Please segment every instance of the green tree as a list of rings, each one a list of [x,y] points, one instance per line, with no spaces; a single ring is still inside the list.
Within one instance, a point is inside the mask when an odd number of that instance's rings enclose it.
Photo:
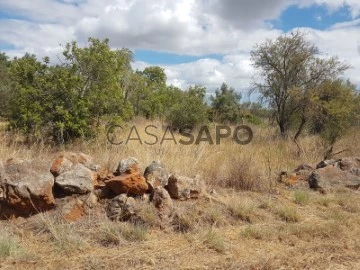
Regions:
[[[235,89],[231,87],[229,88],[227,84],[223,83],[220,89],[216,90],[215,97],[211,97],[212,107],[214,114],[214,120],[223,123],[227,122],[232,123],[236,123],[241,119],[240,110],[240,104],[241,94],[235,92]]]
[[[10,102],[11,109],[10,124],[12,128],[19,130],[26,134],[29,138],[31,135],[38,138],[41,136],[41,130],[43,126],[43,116],[45,115],[44,98],[45,78],[47,73],[48,67],[46,63],[42,63],[37,60],[35,55],[27,54],[21,58],[16,58],[12,61],[10,71],[10,76],[13,83],[13,90],[12,98]]]
[[[88,101],[89,110],[92,116],[97,119],[97,125],[99,125],[102,116],[107,115],[124,119],[130,119],[132,112],[131,104],[125,101],[125,92],[123,88],[126,76],[131,70],[130,64],[133,59],[133,53],[127,49],[117,50],[111,50],[108,39],[101,41],[94,38],[89,38],[89,47],[79,48],[76,42],[67,43],[64,53],[65,61],[64,66],[72,71],[78,78],[77,90],[80,98]]]
[[[168,93],[166,85],[166,75],[163,68],[156,66],[151,66],[144,69],[144,71],[137,71],[137,74],[141,76],[142,80],[138,79],[142,84],[143,88],[138,88],[138,92],[134,94],[138,102],[136,106],[139,114],[144,116],[148,119],[152,119],[155,117],[159,117],[164,116],[165,110],[167,106],[164,100]]]
[[[0,53],[0,109],[0,117],[9,117],[10,111],[9,100],[10,102],[11,88],[9,74],[10,61],[5,53]]]
[[[299,31],[280,36],[275,40],[268,40],[262,44],[258,44],[251,53],[251,59],[255,68],[260,69],[262,77],[259,81],[254,83],[254,89],[259,90],[260,94],[268,103],[270,108],[274,110],[274,116],[279,127],[282,136],[286,137],[290,129],[296,118],[300,118],[295,137],[295,140],[299,137],[309,118],[307,114],[310,102],[311,92],[322,84],[326,80],[338,78],[349,66],[339,61],[336,57],[326,58],[319,57],[319,51],[317,47],[305,39],[305,34]]]
[[[13,84],[11,127],[24,133],[29,138],[49,138],[58,143],[63,143],[79,137],[88,137],[96,134],[96,127],[99,127],[101,118],[105,118],[125,120],[130,118],[132,114],[132,107],[126,96],[127,87],[124,82],[132,72],[130,64],[133,55],[128,49],[116,50],[111,50],[108,44],[108,40],[101,41],[90,38],[88,47],[79,48],[76,42],[68,43],[64,52],[65,62],[56,66],[49,65],[49,59],[45,58],[43,62],[38,61],[35,55],[26,55],[21,58],[14,59],[11,64],[10,73]]]
[[[202,86],[196,85],[188,88],[188,91],[183,92],[173,89],[175,95],[179,96],[177,102],[172,103],[172,107],[169,108],[169,112],[167,118],[170,125],[175,129],[181,130],[185,128],[194,128],[199,125],[207,123],[207,113],[208,107],[205,102],[204,99],[206,92],[206,88]]]
[[[319,133],[324,140],[325,144],[325,154],[324,158],[327,159],[333,155],[333,149],[336,142],[348,131],[352,124],[353,119],[356,117],[356,110],[358,106],[357,101],[355,86],[349,82],[345,82],[341,80],[327,80],[322,83],[312,97],[311,104],[312,108],[311,113],[312,113],[311,122],[312,132]]]

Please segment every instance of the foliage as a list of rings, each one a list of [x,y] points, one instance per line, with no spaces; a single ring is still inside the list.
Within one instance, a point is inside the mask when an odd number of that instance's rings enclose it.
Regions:
[[[315,89],[325,81],[331,79],[335,79],[350,67],[339,61],[336,57],[326,58],[321,58],[317,56],[319,52],[318,48],[305,39],[305,34],[298,31],[278,37],[276,40],[268,40],[261,44],[257,45],[251,53],[251,57],[254,67],[260,70],[262,78],[257,82],[254,83],[254,89],[259,90],[260,94],[268,103],[275,113],[274,115],[282,136],[286,137],[291,126],[295,118],[300,116],[301,120],[299,122],[295,139],[300,135],[306,123],[309,119],[308,111],[311,95],[311,91]]]
[[[191,129],[198,125],[203,124],[207,122],[207,106],[204,100],[206,89],[205,87],[197,85],[189,87],[189,88],[186,92],[182,92],[175,89],[172,91],[177,91],[178,99],[169,110],[168,114],[167,119],[169,123],[173,128],[178,129],[190,128]]]
[[[311,105],[313,106],[312,111],[313,113],[311,126],[314,133],[319,133],[327,145],[325,156],[325,158],[330,158],[333,150],[333,147],[336,142],[351,126],[353,120],[356,116],[357,100],[355,86],[341,80],[328,80],[323,82],[313,95]]]
[[[75,42],[68,43],[64,52],[65,62],[60,65],[50,66],[48,57],[42,62],[37,60],[35,55],[26,55],[21,58],[15,58],[12,62],[10,70],[11,79],[14,85],[14,93],[11,106],[11,125],[13,129],[22,131],[30,139],[50,138],[57,143],[63,143],[79,137],[88,137],[94,135],[96,130],[93,125],[99,126],[101,117],[105,115],[127,119],[131,118],[131,105],[125,101],[121,81],[122,76],[129,70],[132,56],[128,50],[111,50],[108,44],[108,40],[101,41],[90,38],[88,47],[79,48]]]
[[[10,112],[10,108],[9,103],[11,92],[10,81],[8,73],[9,71],[10,62],[5,54],[6,53],[0,53],[0,109],[1,107],[0,113],[0,117],[8,117]]]
[[[241,119],[240,110],[240,103],[241,95],[235,92],[235,89],[231,87],[229,88],[227,84],[223,83],[220,89],[216,90],[215,97],[211,97],[212,107],[214,114],[214,120],[223,123],[227,122],[232,123],[237,123]]]

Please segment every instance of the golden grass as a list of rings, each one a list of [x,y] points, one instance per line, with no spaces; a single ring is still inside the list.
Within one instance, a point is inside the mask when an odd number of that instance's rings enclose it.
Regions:
[[[301,157],[297,157],[297,148],[292,142],[278,139],[273,128],[254,128],[254,140],[250,145],[240,146],[228,139],[219,145],[202,144],[186,146],[167,141],[151,146],[132,141],[127,145],[116,146],[109,143],[104,135],[87,142],[79,141],[72,144],[54,148],[40,143],[29,146],[23,145],[21,136],[1,135],[0,159],[13,158],[40,158],[51,160],[59,150],[81,151],[94,157],[97,163],[113,170],[121,159],[132,156],[138,158],[143,169],[154,160],[160,160],[173,172],[192,177],[199,174],[209,187],[217,190],[216,200],[205,198],[195,201],[175,202],[176,213],[172,226],[168,231],[160,228],[152,205],[143,208],[141,218],[145,224],[111,222],[102,214],[93,213],[77,223],[67,223],[47,213],[38,215],[26,220],[0,221],[0,267],[4,269],[233,269],[360,269],[360,210],[359,191],[335,190],[325,195],[315,192],[289,190],[277,181],[279,171],[291,170],[303,163],[315,164],[323,158],[319,137],[309,136],[300,139]],[[351,149],[336,157],[356,155],[360,153],[359,140],[354,140],[359,131],[354,130],[337,144],[336,150]],[[138,119],[136,124],[141,137],[145,136],[144,127],[148,122]],[[151,123],[161,128],[162,122],[156,121]]]

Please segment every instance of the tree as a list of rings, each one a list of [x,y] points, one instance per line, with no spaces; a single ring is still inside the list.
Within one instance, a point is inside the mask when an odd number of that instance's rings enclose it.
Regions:
[[[274,110],[274,116],[279,127],[282,136],[286,137],[296,117],[300,118],[295,137],[295,140],[299,137],[308,119],[307,114],[310,102],[311,92],[322,84],[326,80],[339,78],[337,77],[350,67],[338,60],[337,57],[323,58],[318,57],[319,51],[317,47],[305,39],[305,33],[298,31],[278,37],[276,40],[268,40],[262,44],[258,44],[251,52],[251,59],[254,67],[261,71],[262,79],[258,82],[254,82],[254,89],[259,90],[260,94],[268,103],[270,108]]]
[[[127,49],[115,50],[111,50],[108,39],[101,41],[94,38],[88,38],[89,47],[79,48],[76,42],[68,43],[63,54],[66,60],[64,66],[74,72],[78,79],[78,84],[77,88],[80,98],[89,101],[89,111],[97,120],[97,125],[99,125],[101,116],[108,115],[125,119],[130,119],[132,110],[130,104],[125,100],[124,82],[127,78],[128,73],[132,72],[130,63],[133,59],[133,55],[131,51]]]
[[[41,62],[37,60],[35,55],[26,55],[21,58],[14,59],[11,64],[10,73],[13,85],[13,90],[10,123],[13,129],[22,131],[29,139],[33,138],[37,139],[48,138],[57,143],[63,143],[79,137],[89,137],[96,134],[96,127],[99,127],[101,118],[108,118],[122,120],[128,120],[132,114],[132,105],[127,101],[124,81],[127,75],[132,73],[130,63],[132,59],[132,54],[128,49],[116,50],[111,50],[108,44],[108,40],[101,41],[90,38],[88,47],[79,48],[75,42],[67,44],[64,53],[65,60],[61,65],[51,66],[47,57]]]
[[[10,112],[10,108],[9,104],[11,92],[9,73],[10,62],[7,57],[5,53],[0,53],[0,109],[0,117],[8,117]]]
[[[166,85],[166,75],[163,68],[156,66],[151,66],[144,69],[144,71],[137,71],[136,74],[142,77],[137,79],[142,85],[134,95],[137,101],[136,104],[138,114],[145,116],[148,119],[152,119],[157,116],[159,117],[164,116],[165,110],[168,105],[164,101],[168,93]]]
[[[220,89],[221,90],[217,89],[215,93],[215,97],[211,97],[211,104],[214,114],[214,120],[224,123],[225,122],[235,123],[239,121],[241,117],[240,112],[240,104],[241,94],[235,92],[235,89],[231,87],[229,88],[227,84],[223,83]]]
[[[358,106],[357,101],[355,86],[349,82],[345,82],[341,80],[327,80],[322,83],[312,97],[311,103],[312,109],[311,126],[313,133],[319,133],[325,142],[325,152],[324,159],[329,159],[333,154],[333,149],[335,144],[341,136],[345,134],[351,126],[353,120],[356,116],[356,110]]]
[[[205,124],[207,121],[207,106],[204,100],[206,89],[205,87],[197,85],[188,88],[188,90],[184,92],[174,89],[173,90],[177,95],[181,95],[176,102],[172,103],[172,107],[169,108],[167,119],[172,128],[181,130],[185,128],[192,129],[201,124]]]

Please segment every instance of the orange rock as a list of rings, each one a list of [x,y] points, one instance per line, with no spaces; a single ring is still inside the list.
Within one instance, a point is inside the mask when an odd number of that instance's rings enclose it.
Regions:
[[[86,212],[82,202],[77,200],[72,200],[63,206],[62,212],[62,216],[64,219],[65,220],[69,222],[73,222],[77,221],[87,214],[86,213]]]
[[[145,180],[145,178],[140,175],[141,174],[135,172],[135,173],[117,176],[105,181],[106,186],[107,186],[117,195],[121,194],[136,195],[143,195],[148,189],[148,185]]]

